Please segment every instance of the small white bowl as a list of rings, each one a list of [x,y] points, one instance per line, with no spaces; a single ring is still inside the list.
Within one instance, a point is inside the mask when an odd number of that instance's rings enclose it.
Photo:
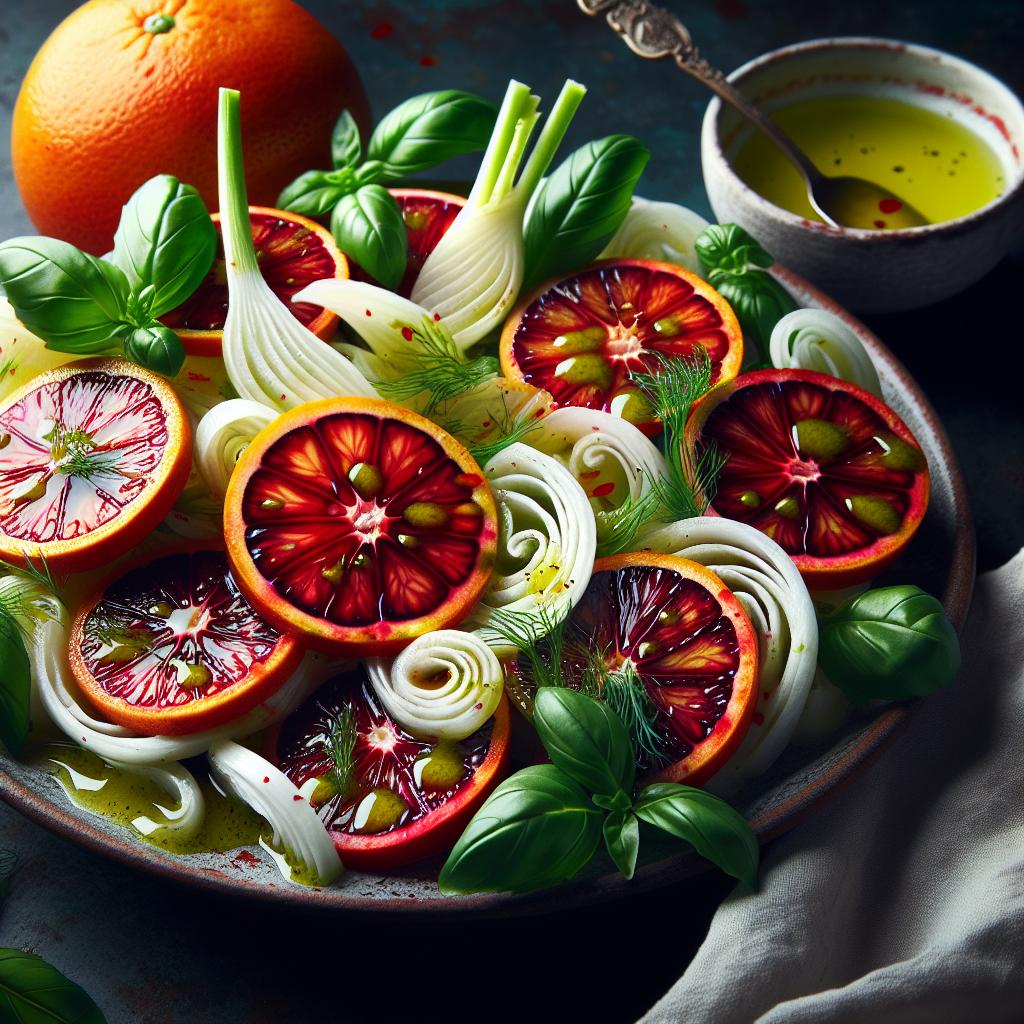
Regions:
[[[948,297],[978,280],[1002,259],[1021,225],[1024,193],[1024,109],[1016,96],[998,79],[964,60],[927,47],[876,38],[832,38],[801,43],[767,53],[735,70],[728,79],[766,111],[814,96],[869,93],[910,102],[954,118],[990,144],[1003,167],[1006,189],[999,198],[961,218],[921,227],[888,231],[836,228],[814,222],[776,206],[750,188],[734,171],[730,162],[753,130],[731,107],[714,98],[703,120],[701,148],[704,184],[718,222],[735,222],[750,232],[782,265],[792,268],[846,306],[861,312],[888,312],[919,307]]]

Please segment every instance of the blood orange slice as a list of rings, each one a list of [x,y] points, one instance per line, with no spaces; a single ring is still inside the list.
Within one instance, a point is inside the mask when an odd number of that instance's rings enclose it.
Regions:
[[[0,403],[0,558],[21,564],[42,558],[58,573],[83,571],[103,565],[134,547],[165,517],[185,485],[191,468],[191,435],[184,406],[164,378],[122,359],[86,359],[42,374]]]
[[[763,531],[787,551],[812,589],[840,589],[872,578],[897,557],[920,525],[928,504],[929,478],[926,460],[912,433],[892,410],[870,393],[829,375],[797,370],[767,370],[748,373],[712,391],[695,409],[687,428],[687,443],[696,449],[713,442],[727,459],[718,479],[713,512],[748,523]]]
[[[705,348],[712,362],[713,381],[730,379],[739,372],[743,348],[741,329],[727,301],[701,278],[672,264],[633,259],[605,260],[562,280],[548,282],[523,301],[507,320],[501,337],[500,356],[504,374],[549,391],[558,406],[575,405],[616,413],[652,435],[659,430],[648,402],[632,383],[631,372],[658,372],[661,358],[690,357],[698,345]]]
[[[256,612],[237,589],[222,549],[199,548],[176,551],[128,570],[94,594],[75,614],[69,641],[69,662],[84,698],[107,719],[142,733],[175,735],[205,730],[249,711],[279,688],[297,666],[302,653],[294,638],[279,634]]]
[[[230,561],[243,590],[256,607],[281,630],[298,630],[310,644],[332,652],[362,655],[394,653],[419,634],[458,623],[469,612],[486,585],[495,556],[497,531],[495,502],[481,472],[467,450],[430,420],[390,403],[374,399],[340,398],[308,403],[280,417],[253,440],[237,464],[225,500],[225,525]]]
[[[408,240],[408,261],[405,274],[395,291],[405,297],[409,297],[424,262],[431,253],[465,204],[466,198],[447,193],[428,190],[392,188],[388,191],[394,196],[402,213]],[[376,284],[375,280],[353,260],[350,264],[352,278]]]
[[[291,297],[313,281],[334,277],[346,279],[349,275],[348,261],[337,247],[329,230],[309,219],[291,212],[253,206],[249,209],[253,241],[262,275],[276,295],[287,304],[297,319],[318,337],[329,338],[338,325],[338,316],[310,303],[292,303]],[[187,354],[201,356],[220,355],[228,302],[228,293],[219,215],[215,213],[212,218],[218,230],[218,248],[211,271],[190,298],[161,319],[181,337]]]
[[[459,742],[414,738],[388,716],[360,671],[331,679],[269,735],[269,756],[300,789],[316,779],[309,798],[329,831],[345,865],[366,871],[382,870],[417,860],[451,847],[469,819],[504,774],[508,758],[510,719],[507,701],[503,698],[493,718],[469,737]],[[339,772],[338,759],[344,760],[344,779]],[[350,729],[346,753],[344,733]]]
[[[640,771],[652,779],[701,783],[711,777],[735,751],[753,720],[758,690],[757,638],[744,609],[718,576],[700,564],[675,556],[640,551],[597,560],[588,588],[568,619],[560,662],[565,682],[607,700],[622,716],[634,740]],[[532,694],[518,665],[506,678],[508,692],[527,713],[532,715]]]

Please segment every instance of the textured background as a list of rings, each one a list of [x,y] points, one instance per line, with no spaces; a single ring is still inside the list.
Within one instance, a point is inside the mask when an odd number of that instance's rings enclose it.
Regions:
[[[301,1024],[305,1021],[454,1020],[470,1012],[491,1019],[629,1019],[651,1004],[685,968],[728,884],[716,874],[618,905],[540,919],[423,926],[287,914],[188,892],[103,860],[51,836],[0,806],[0,846],[15,848],[24,863],[0,916],[0,945],[34,949],[88,989],[114,1024]],[[305,3],[348,45],[379,115],[410,94],[432,88],[465,87],[499,98],[508,77],[517,77],[551,98],[567,75],[588,83],[591,92],[572,127],[570,145],[613,131],[631,131],[644,139],[655,154],[641,184],[643,195],[678,200],[708,214],[699,172],[698,131],[707,97],[697,85],[666,66],[642,64],[629,56],[604,25],[578,14],[574,0],[482,3],[436,0],[373,3],[309,0]],[[1000,268],[968,292],[927,310],[867,320],[919,378],[949,430],[967,473],[977,519],[981,569],[1001,564],[1024,543],[1024,423],[1016,378],[998,367],[1020,344],[1019,291],[1024,254],[1020,246]],[[827,35],[885,35],[939,46],[987,66],[1020,92],[1024,89],[1024,5],[1017,0],[982,2],[861,0],[855,4],[742,0],[690,3],[672,3],[708,57],[728,69],[776,45]],[[42,40],[76,4],[57,0],[3,0],[0,34],[0,238],[30,231],[11,178],[8,149],[9,121],[21,77]]]

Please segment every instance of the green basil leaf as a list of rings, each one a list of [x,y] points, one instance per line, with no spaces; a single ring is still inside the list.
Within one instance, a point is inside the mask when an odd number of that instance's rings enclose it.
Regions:
[[[755,887],[759,854],[757,841],[747,821],[723,800],[703,790],[675,783],[657,783],[644,788],[634,805],[634,812],[639,819],[690,843],[700,855],[713,863],[726,873]]]
[[[359,163],[362,157],[362,143],[359,128],[350,112],[346,109],[342,111],[333,130],[331,142],[332,161],[334,168],[354,167]]]
[[[542,686],[536,691],[533,723],[551,761],[590,793],[611,797],[620,793],[631,794],[635,775],[635,760],[629,735],[621,719],[607,704],[567,687]]]
[[[288,185],[278,197],[277,208],[292,211],[308,217],[317,218],[329,213],[343,196],[356,189],[355,173],[348,167],[333,171],[323,171],[313,170],[305,172]]]
[[[592,857],[601,842],[603,814],[595,808],[581,788],[555,765],[547,764],[524,768],[500,784],[477,812],[454,847],[439,875],[439,889],[447,894],[503,891],[526,892],[554,885],[573,877]]]
[[[0,608],[0,666],[4,667],[0,675],[0,739],[11,754],[19,756],[30,731],[31,668],[22,633],[17,623],[9,613]]]
[[[617,813],[609,815],[604,821],[603,834],[607,851],[620,871],[628,880],[634,875],[639,849],[639,823],[636,816],[631,812]]]
[[[78,354],[114,351],[113,339],[127,304],[130,290],[127,278],[118,267],[81,251],[66,242],[41,236],[27,236],[12,239],[0,244],[0,282],[18,318],[30,332],[42,338],[52,350]]]
[[[133,292],[152,286],[151,316],[158,317],[180,305],[194,292],[210,270],[217,250],[217,233],[204,202],[195,188],[167,174],[151,178],[135,192],[124,207],[114,239],[112,262],[123,271]]]
[[[525,231],[526,289],[539,282],[585,265],[597,257],[624,221],[631,205],[633,190],[650,156],[649,149],[629,135],[613,135],[589,143],[573,152],[543,183],[531,208]]]
[[[107,1024],[104,1015],[83,989],[36,955],[9,948],[0,948],[0,1018],[21,1024]]]
[[[457,90],[444,90],[419,95],[406,100],[382,119],[372,134],[367,151],[367,159],[381,161],[383,168],[382,176],[389,181],[428,169],[459,155],[480,151],[486,147],[496,120],[497,110],[492,103],[472,94]]]
[[[185,357],[184,348],[178,336],[169,328],[153,320],[150,324],[137,327],[126,325],[121,329],[120,336],[123,342],[125,356],[146,368],[166,376],[175,376],[182,368]]]
[[[706,228],[695,241],[695,249],[704,271],[720,270],[741,272],[753,267],[767,268],[773,265],[773,258],[743,228],[735,224],[715,224]]]
[[[763,361],[768,358],[771,334],[775,326],[782,317],[797,308],[796,303],[785,288],[768,273],[762,270],[747,270],[742,272],[722,271],[713,271],[708,274],[708,281],[731,305],[740,323],[745,341],[749,346],[752,341],[755,347],[747,354],[754,360],[759,356]],[[749,365],[749,360],[745,358],[744,369]]]
[[[344,196],[335,206],[331,221],[331,228],[338,245],[384,288],[393,289],[399,284],[405,272],[408,256],[408,239],[402,214],[395,199],[383,186],[372,184],[362,186],[354,193]]]
[[[939,600],[915,586],[905,585],[868,590],[848,600],[820,621],[819,662],[827,677],[853,701],[862,702],[872,699],[896,699],[924,695],[952,684],[960,667],[960,649],[957,635]]]
[[[9,891],[11,879],[16,872],[18,867],[18,857],[14,851],[6,849],[0,849],[0,903],[5,899]]]

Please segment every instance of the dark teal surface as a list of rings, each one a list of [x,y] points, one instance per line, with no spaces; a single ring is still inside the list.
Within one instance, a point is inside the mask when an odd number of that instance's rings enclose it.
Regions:
[[[24,863],[0,916],[0,944],[34,950],[54,962],[95,996],[112,1024],[328,1024],[338,1021],[446,1020],[620,1021],[639,1015],[683,972],[729,883],[715,874],[614,906],[526,921],[423,926],[305,917],[194,894],[106,861],[51,836],[0,806],[0,846],[17,849]],[[668,66],[641,63],[629,55],[604,24],[579,14],[574,0],[488,3],[426,1],[370,3],[307,2],[349,47],[379,115],[410,93],[455,85],[499,97],[509,76],[525,81],[550,102],[567,75],[585,82],[591,90],[573,126],[569,143],[622,130],[641,136],[655,153],[640,186],[644,195],[681,201],[708,214],[700,177],[698,135],[706,98],[700,87]],[[977,287],[934,308],[896,316],[867,318],[886,343],[903,358],[935,404],[964,463],[978,521],[981,568],[992,568],[1024,544],[1024,425],[1019,378],[1005,369],[1021,344],[1019,291],[1024,263],[1019,245],[1014,255]],[[709,59],[729,69],[766,50],[802,39],[831,35],[884,35],[934,45],[979,62],[1020,92],[1024,86],[1024,3],[923,0],[901,4],[871,0],[847,3],[720,0],[714,3],[672,3]],[[30,230],[11,180],[7,143],[10,114],[21,78],[41,40],[74,5],[56,0],[4,0],[0,36],[0,239]],[[385,38],[373,38],[374,27],[391,25]],[[744,964],[736,964],[735,983],[742,986]]]

